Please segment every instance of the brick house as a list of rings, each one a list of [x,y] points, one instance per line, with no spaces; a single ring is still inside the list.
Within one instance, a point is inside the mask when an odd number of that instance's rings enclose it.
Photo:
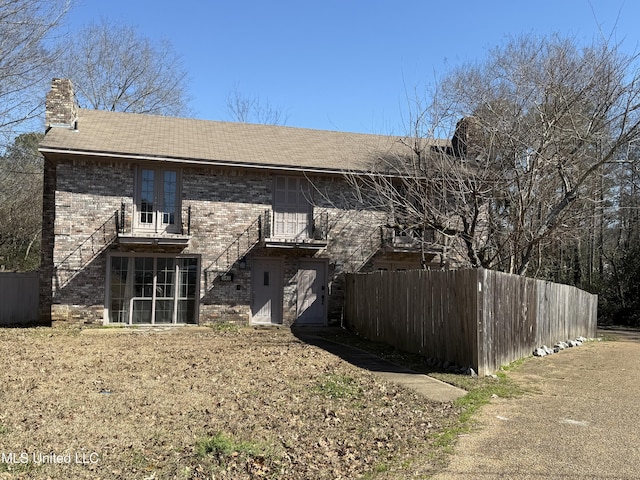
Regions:
[[[45,159],[43,231],[40,306],[42,323],[70,322],[116,324],[205,324],[223,320],[254,324],[323,325],[340,320],[344,272],[372,269],[420,268],[420,251],[386,227],[383,213],[350,207],[343,172],[366,169],[376,157],[399,146],[395,137],[212,121],[78,109],[70,80],[54,79],[46,104],[46,134],[39,148]],[[441,247],[434,243],[427,258],[436,266],[444,261]]]

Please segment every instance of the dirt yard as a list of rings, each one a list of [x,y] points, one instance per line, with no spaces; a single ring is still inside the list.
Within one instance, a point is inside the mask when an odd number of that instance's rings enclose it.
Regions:
[[[0,330],[0,478],[75,479],[207,479],[281,478],[292,479],[385,478],[402,479],[432,474],[442,466],[443,454],[432,447],[435,435],[456,419],[457,411],[449,404],[431,403],[412,392],[387,383],[320,349],[301,342],[288,330],[218,330],[198,328],[163,331],[102,329],[72,330],[38,328]]]

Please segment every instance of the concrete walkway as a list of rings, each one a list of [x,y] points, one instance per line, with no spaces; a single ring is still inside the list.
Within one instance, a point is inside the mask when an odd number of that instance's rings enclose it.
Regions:
[[[640,357],[640,335],[636,332],[603,332],[607,335],[617,337],[616,341],[591,342],[550,356],[530,359],[508,375],[531,392],[518,399],[496,399],[480,410],[477,430],[460,438],[448,469],[432,478],[440,480],[457,479],[636,479],[640,478],[640,371],[637,364]]]
[[[313,334],[296,332],[296,336],[304,342],[318,347],[341,358],[357,367],[370,371],[390,382],[396,383],[414,390],[430,400],[441,402],[451,402],[462,396],[466,395],[466,391],[426,375],[417,373],[405,367],[399,366],[380,357],[360,349],[331,341]]]

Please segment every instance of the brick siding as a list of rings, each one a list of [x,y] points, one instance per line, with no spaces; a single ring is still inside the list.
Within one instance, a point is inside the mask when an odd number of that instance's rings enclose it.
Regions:
[[[252,245],[258,238],[258,218],[272,207],[273,174],[269,172],[203,167],[182,168],[182,212],[191,207],[191,236],[188,246],[179,253],[199,255],[201,264],[199,318],[201,324],[223,321],[247,323],[250,317],[251,283],[251,269],[254,258],[282,257],[284,266],[283,324],[290,325],[296,318],[296,276],[301,258],[325,258],[328,264],[329,301],[329,321],[339,321],[342,307],[342,280],[346,270],[360,267],[371,268],[371,261],[366,265],[360,261],[373,254],[362,247],[376,234],[377,226],[384,220],[378,212],[349,211],[345,203],[335,205],[333,200],[340,198],[346,187],[338,176],[312,179],[313,185],[323,194],[314,194],[315,209],[326,213],[329,226],[327,246],[318,250],[302,249],[268,248],[261,244]],[[59,163],[56,168],[49,162],[45,179],[45,229],[52,228],[54,236],[50,231],[43,236],[43,278],[50,274],[48,282],[43,284],[42,298],[51,303],[51,321],[101,323],[105,312],[107,253],[125,250],[114,238],[92,242],[97,253],[93,257],[87,240],[115,215],[121,204],[132,205],[134,195],[135,163],[88,160]],[[80,245],[90,253],[80,261],[65,260],[75,256]],[[115,235],[115,228],[107,224],[104,236]],[[232,273],[232,281],[222,281],[220,274]],[[241,268],[239,261],[243,256],[246,264]],[[145,252],[154,251],[153,247],[146,246]],[[51,192],[55,184],[55,202]],[[239,237],[242,241],[240,245],[234,243]]]

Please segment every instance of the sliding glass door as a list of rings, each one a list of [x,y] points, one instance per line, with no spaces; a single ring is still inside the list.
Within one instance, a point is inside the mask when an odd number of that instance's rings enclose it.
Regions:
[[[142,324],[183,324],[196,322],[197,292],[197,284],[199,276],[198,259],[193,257],[115,256],[110,257],[109,323]]]

